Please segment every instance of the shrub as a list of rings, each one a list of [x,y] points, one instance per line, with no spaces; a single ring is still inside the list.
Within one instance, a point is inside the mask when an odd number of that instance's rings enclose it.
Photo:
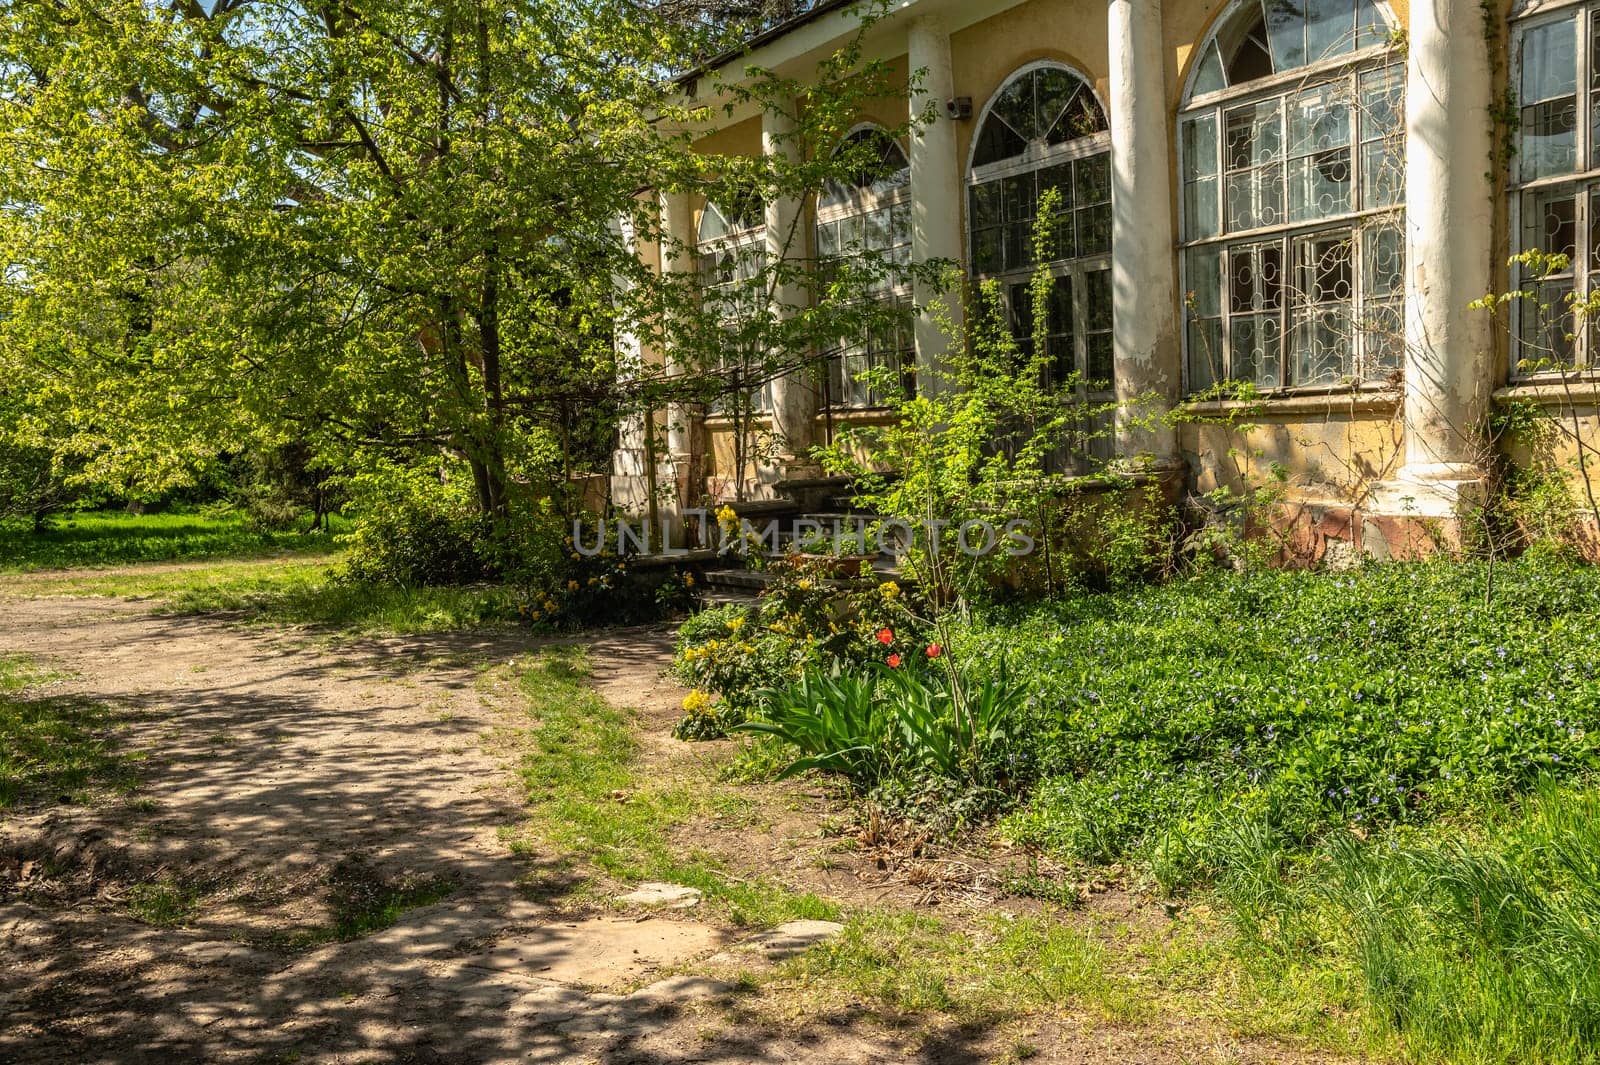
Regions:
[[[763,690],[798,680],[809,669],[855,668],[897,652],[907,654],[927,645],[897,583],[863,578],[841,581],[825,576],[829,563],[779,559],[769,568],[774,578],[755,607],[732,606],[705,611],[686,622],[680,630],[674,674],[696,691],[694,720],[679,727],[683,738],[710,738],[725,734],[726,727],[743,720]],[[893,646],[880,644],[877,634],[887,628],[897,634]]]
[[[490,576],[494,561],[485,549],[491,538],[488,521],[476,512],[468,484],[461,478],[440,479],[436,471],[388,465],[351,478],[353,524],[346,538],[349,550],[346,568],[351,579],[364,582],[410,586],[467,583]]]

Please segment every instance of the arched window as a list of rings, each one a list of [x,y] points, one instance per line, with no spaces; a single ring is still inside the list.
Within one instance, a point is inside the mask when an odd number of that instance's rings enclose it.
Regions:
[[[1189,294],[1185,343],[1190,391],[1201,391],[1223,381],[1247,382],[1268,390],[1385,381],[1402,365],[1403,241],[1398,218],[1403,196],[1403,66],[1391,46],[1387,23],[1375,0],[1237,0],[1199,52],[1179,119],[1184,287]]]
[[[1041,65],[1018,72],[998,93],[986,111],[976,138],[969,178],[970,271],[976,280],[998,279],[1003,299],[1020,338],[1032,336],[1028,285],[1035,267],[1034,231],[1040,204],[1047,190],[1056,190],[1055,239],[1047,258],[1057,282],[1049,335],[1061,377],[1081,366],[1090,377],[1108,381],[1111,375],[1109,258],[1111,221],[1109,136],[1103,111],[1087,83],[1063,66]]]
[[[764,312],[766,302],[765,279],[766,257],[764,205],[757,195],[739,197],[725,205],[707,202],[702,211],[697,231],[696,245],[698,269],[707,306],[731,326]],[[765,412],[772,410],[771,382],[765,382],[751,394],[754,410]],[[725,360],[723,370],[736,371],[742,369]]]
[[[1088,82],[1063,66],[1045,63],[1027,67],[1012,76],[986,107],[976,135],[968,177],[969,269],[975,282],[993,282],[1012,331],[1026,349],[1035,335],[1030,284],[1037,266],[1034,237],[1042,202],[1052,189],[1056,195],[1045,262],[1053,278],[1045,336],[1051,385],[1059,385],[1076,375],[1079,398],[1108,400],[1112,386],[1110,143],[1105,113]],[[1097,453],[1109,446],[1109,437],[1087,425]],[[1057,465],[1076,465],[1063,455]]]
[[[1512,177],[1512,228],[1514,251],[1564,256],[1566,261],[1514,265],[1513,287],[1532,295],[1517,305],[1517,342],[1513,362],[1519,376],[1565,368],[1600,366],[1600,321],[1590,315],[1580,327],[1573,304],[1584,307],[1600,292],[1600,5],[1585,4],[1540,11],[1515,23],[1513,39],[1511,81],[1520,110]]]
[[[882,128],[866,127],[849,134],[840,150],[862,158],[862,165],[846,179],[830,182],[818,198],[816,222],[816,254],[826,279],[830,265],[855,256],[870,257],[875,280],[871,295],[899,313],[889,313],[871,333],[833,354],[829,361],[826,400],[837,408],[866,408],[884,405],[886,398],[861,377],[868,369],[898,367],[909,387],[914,360],[914,347],[909,318],[911,295],[904,271],[909,262],[911,234],[908,160],[898,143]]]

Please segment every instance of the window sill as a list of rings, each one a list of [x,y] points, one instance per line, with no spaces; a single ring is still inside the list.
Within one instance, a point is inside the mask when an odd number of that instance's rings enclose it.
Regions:
[[[1358,391],[1343,390],[1330,392],[1292,393],[1266,393],[1252,400],[1212,400],[1183,402],[1178,409],[1181,413],[1197,415],[1221,415],[1254,412],[1263,417],[1284,417],[1303,414],[1312,415],[1359,413],[1392,413],[1399,408],[1400,394],[1396,391],[1385,389],[1363,389]]]
[[[1492,398],[1497,403],[1528,401],[1547,406],[1560,406],[1570,399],[1585,405],[1600,405],[1600,374],[1592,370],[1584,370],[1575,377],[1563,380],[1555,376],[1522,379],[1494,391]]]

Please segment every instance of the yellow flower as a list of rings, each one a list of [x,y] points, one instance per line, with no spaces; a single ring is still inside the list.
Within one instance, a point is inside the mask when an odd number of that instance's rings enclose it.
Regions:
[[[712,706],[713,700],[712,696],[698,688],[689,692],[682,701],[682,709],[691,714],[701,713],[707,710]]]
[[[553,601],[548,599],[542,604],[545,611],[553,613],[558,609],[557,604]]]
[[[571,553],[571,559],[575,561],[579,561],[581,557],[578,552],[575,551]]]
[[[534,620],[538,620],[541,616],[540,611],[536,610],[530,610],[529,615],[530,619]]]
[[[745,623],[746,618],[741,615],[730,620],[725,624],[730,632],[738,632]]]
[[[803,591],[809,591],[813,586],[813,582],[808,579],[803,579],[798,582],[797,587]]]
[[[570,579],[567,583],[567,588],[569,592],[576,592],[579,588],[579,582],[575,579]]]
[[[694,574],[686,572],[684,575],[684,582],[686,587],[693,587],[695,583]]]
[[[891,580],[883,583],[879,586],[880,593],[885,599],[892,600],[900,596],[901,590],[895,581]]]

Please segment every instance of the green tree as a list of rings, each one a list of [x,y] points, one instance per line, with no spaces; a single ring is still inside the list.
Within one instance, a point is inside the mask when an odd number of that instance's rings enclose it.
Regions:
[[[727,329],[703,309],[694,277],[654,275],[638,258],[636,245],[661,238],[655,190],[755,187],[761,195],[806,195],[851,161],[829,154],[863,96],[888,92],[881,65],[863,62],[854,45],[829,59],[801,126],[801,160],[726,162],[691,152],[690,135],[749,107],[791,106],[805,88],[761,74],[688,103],[670,74],[729,43],[712,19],[626,0],[343,0],[333,3],[262,0],[0,1],[0,265],[0,369],[24,368],[58,418],[52,450],[82,456],[83,476],[153,491],[185,482],[222,452],[295,439],[329,468],[453,459],[469,470],[478,509],[499,524],[518,485],[557,495],[573,465],[604,455],[622,410],[727,389],[716,372]],[[852,327],[832,299],[814,313],[780,321],[757,306],[739,337],[776,373]],[[618,388],[612,337],[616,321],[681,353],[675,377],[647,371]]]

